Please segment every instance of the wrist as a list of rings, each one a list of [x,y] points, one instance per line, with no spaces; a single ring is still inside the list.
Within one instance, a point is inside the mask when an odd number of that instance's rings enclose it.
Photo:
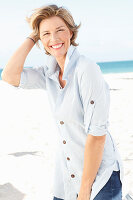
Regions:
[[[25,38],[31,40],[35,45],[36,43],[36,41],[31,37],[29,37]]]
[[[82,180],[81,183],[81,187],[84,191],[85,190],[87,189],[91,191],[92,185],[90,182],[91,181],[86,180]]]

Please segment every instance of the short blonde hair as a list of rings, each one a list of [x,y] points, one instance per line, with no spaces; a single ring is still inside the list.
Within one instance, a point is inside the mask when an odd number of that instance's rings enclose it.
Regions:
[[[73,46],[77,46],[80,45],[75,42],[75,41],[77,37],[78,29],[80,28],[81,24],[81,23],[78,25],[76,25],[73,18],[71,14],[67,9],[63,7],[59,7],[56,5],[46,5],[48,6],[44,6],[36,9],[34,9],[33,15],[32,13],[30,17],[26,17],[26,19],[30,26],[33,30],[35,34],[37,40],[41,39],[40,38],[40,35],[39,28],[41,21],[47,19],[51,17],[56,16],[60,17],[65,23],[69,29],[73,34],[72,38],[70,40],[70,44],[75,45]],[[46,50],[46,54],[49,55],[49,54]],[[37,44],[39,47],[38,43]]]

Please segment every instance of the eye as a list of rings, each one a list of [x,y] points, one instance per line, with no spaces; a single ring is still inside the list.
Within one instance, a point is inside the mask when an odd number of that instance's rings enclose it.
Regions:
[[[65,31],[63,29],[59,29],[58,31]]]
[[[42,35],[44,36],[49,34],[50,33],[46,33],[44,34]]]

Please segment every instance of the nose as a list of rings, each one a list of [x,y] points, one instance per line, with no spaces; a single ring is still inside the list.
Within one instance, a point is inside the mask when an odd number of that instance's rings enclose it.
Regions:
[[[51,43],[57,41],[58,38],[56,33],[51,33],[51,38],[50,36]]]

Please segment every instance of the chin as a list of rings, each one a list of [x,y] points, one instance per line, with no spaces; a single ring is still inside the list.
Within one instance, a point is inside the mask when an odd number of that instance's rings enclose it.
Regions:
[[[65,56],[67,52],[65,53],[60,54],[56,54],[52,55],[56,57],[56,58],[60,58],[65,57]]]

